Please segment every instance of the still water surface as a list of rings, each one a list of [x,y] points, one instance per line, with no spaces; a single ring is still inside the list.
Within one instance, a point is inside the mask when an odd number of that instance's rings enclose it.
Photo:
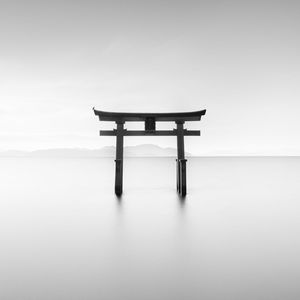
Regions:
[[[124,185],[124,195],[120,201],[113,195],[114,173],[114,159],[12,158],[1,158],[0,164],[0,299],[17,300],[101,299],[105,300],[208,299],[256,299],[285,300],[300,299],[300,158],[192,158],[188,160],[188,194],[184,202],[177,197],[175,186],[175,161],[169,158],[131,158],[125,160]]]

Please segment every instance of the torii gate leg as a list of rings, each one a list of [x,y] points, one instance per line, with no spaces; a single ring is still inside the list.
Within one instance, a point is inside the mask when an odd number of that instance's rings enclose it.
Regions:
[[[186,196],[186,161],[184,151],[184,130],[183,126],[184,122],[180,122],[176,122],[177,126],[177,189],[178,193],[182,196]]]
[[[123,187],[123,143],[124,137],[123,133],[124,127],[124,122],[117,122],[116,143],[116,161],[115,159],[116,164],[115,175],[115,193],[118,197],[122,195]]]

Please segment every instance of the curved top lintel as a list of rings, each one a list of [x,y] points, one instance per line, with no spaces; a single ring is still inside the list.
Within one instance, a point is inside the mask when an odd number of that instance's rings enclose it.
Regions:
[[[95,115],[98,116],[100,121],[110,121],[119,122],[132,121],[136,122],[141,121],[146,121],[147,118],[154,118],[155,121],[183,121],[181,122],[188,121],[197,121],[201,120],[201,116],[205,115],[206,110],[195,111],[191,112],[183,112],[161,113],[144,113],[122,112],[110,112],[97,110],[93,108]]]

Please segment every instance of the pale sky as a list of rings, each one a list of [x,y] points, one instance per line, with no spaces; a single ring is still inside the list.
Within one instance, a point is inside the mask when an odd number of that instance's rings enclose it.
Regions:
[[[263,154],[300,155],[300,1],[101,1],[83,0],[66,1],[0,0],[0,150],[11,149],[31,149],[70,147],[97,148],[116,143],[113,137],[98,137],[99,128],[111,128],[113,124],[101,124],[93,114],[92,107],[102,110],[151,112],[188,111],[207,109],[207,114],[203,119],[188,126],[201,129],[202,137],[186,137],[186,150],[194,154]],[[153,143],[163,146],[176,146],[175,138],[153,137],[149,138],[127,137],[125,144]]]

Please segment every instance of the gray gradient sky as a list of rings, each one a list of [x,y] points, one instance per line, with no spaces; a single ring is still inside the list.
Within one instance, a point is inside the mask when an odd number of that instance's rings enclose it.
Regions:
[[[202,137],[187,138],[187,151],[197,154],[300,154],[300,102],[300,2],[296,1],[93,1],[6,1],[0,1],[0,149],[31,149],[55,147],[83,147],[96,148],[114,143],[113,138],[97,136],[101,125],[92,112],[92,107],[105,110],[134,111],[183,111],[207,109],[207,114],[200,123],[191,124],[191,128],[202,128]],[[162,146],[176,146],[174,138],[127,138],[125,144],[156,143]]]

